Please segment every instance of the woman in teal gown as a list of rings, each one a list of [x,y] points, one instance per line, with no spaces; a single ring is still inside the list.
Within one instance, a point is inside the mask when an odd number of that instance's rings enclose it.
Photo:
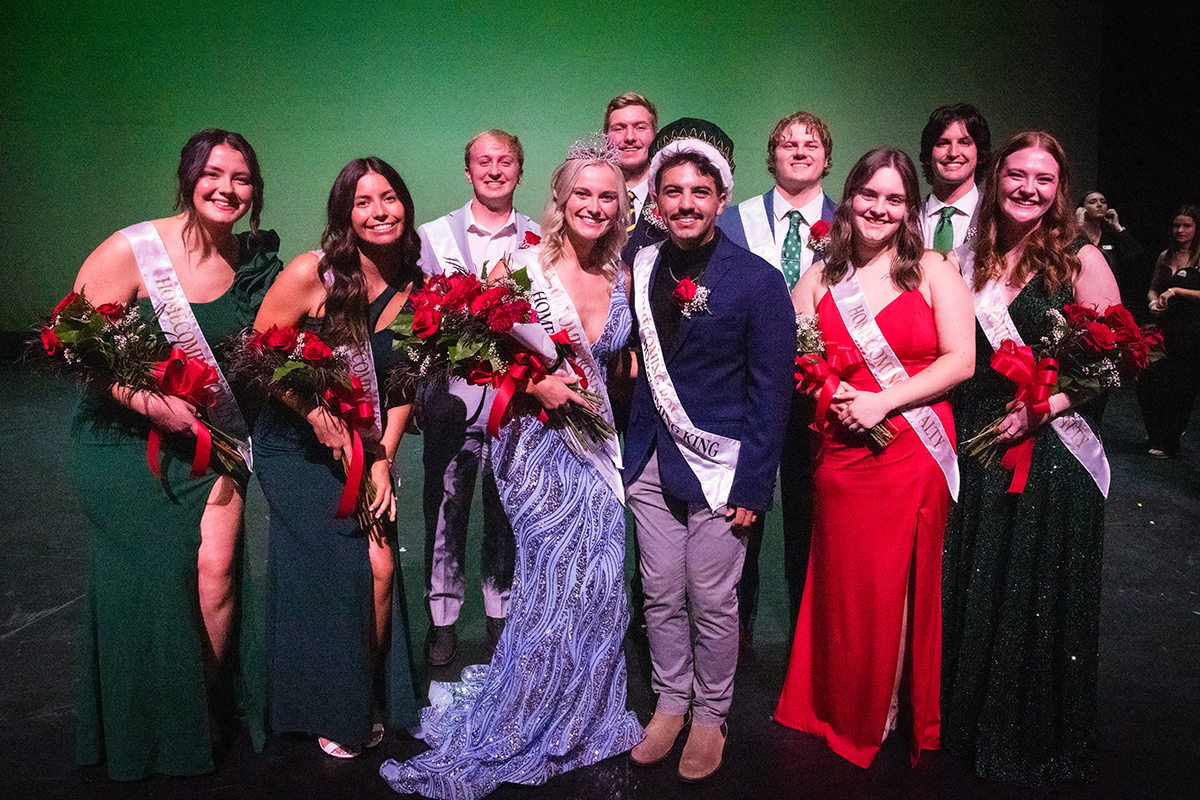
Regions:
[[[335,520],[334,513],[346,479],[340,456],[351,447],[349,429],[341,419],[292,395],[274,392],[255,427],[256,470],[270,508],[267,631],[269,725],[275,732],[298,731],[317,735],[320,747],[331,756],[349,758],[380,742],[385,728],[413,728],[418,722],[404,592],[396,540],[396,513],[391,470],[410,407],[409,398],[378,396],[381,426],[365,437],[364,450],[369,466],[363,474],[376,488],[369,526],[361,524],[357,515]],[[396,359],[388,327],[421,281],[413,200],[398,172],[377,157],[354,160],[339,173],[330,194],[322,250],[301,255],[286,267],[265,299],[254,326],[261,332],[275,326],[318,331],[323,342],[365,356],[369,350],[376,387]]]
[[[235,571],[247,473],[190,475],[195,439],[189,432],[196,409],[180,398],[130,392],[117,385],[109,392],[90,391],[82,398],[72,429],[71,471],[77,494],[92,528],[81,643],[78,700],[78,760],[82,765],[106,761],[110,777],[131,781],[153,773],[192,775],[213,770],[211,740],[218,695],[228,696],[230,669],[221,669],[227,660],[236,606]],[[219,345],[252,321],[267,288],[280,268],[276,233],[257,230],[264,186],[254,151],[239,134],[209,129],[193,136],[181,153],[177,199],[180,215],[133,226],[108,238],[83,264],[74,287],[96,305],[136,301],[145,320],[159,327],[149,295],[131,239],[139,234],[160,245],[225,376],[233,380]],[[146,440],[152,427],[163,434],[158,477],[148,469]],[[249,212],[250,232],[235,235],[232,227]],[[246,411],[246,397],[238,396],[239,409]]]
[[[946,532],[944,558],[942,709],[942,742],[947,750],[969,758],[980,777],[1046,789],[1092,776],[1095,747],[1092,734],[1095,706],[1106,467],[1102,454],[1075,456],[1055,426],[1082,421],[1097,432],[1101,399],[1053,394],[1048,416],[1014,400],[1015,385],[990,366],[994,337],[978,322],[976,376],[959,387],[952,401],[959,442],[962,490]],[[1057,141],[1046,133],[1025,133],[1012,139],[995,159],[980,208],[978,237],[958,252],[983,319],[999,319],[987,309],[1004,310],[1024,344],[1036,347],[1052,323],[1046,312],[1071,302],[1103,309],[1120,301],[1117,285],[1100,252],[1088,244],[1075,255],[1071,243],[1076,233],[1068,183],[1066,157]],[[1013,474],[998,463],[986,467],[968,454],[965,443],[1000,417],[999,442],[1007,447],[1032,439],[1029,476],[1023,491],[1010,492]],[[987,322],[989,330],[1001,331],[1006,323]]]

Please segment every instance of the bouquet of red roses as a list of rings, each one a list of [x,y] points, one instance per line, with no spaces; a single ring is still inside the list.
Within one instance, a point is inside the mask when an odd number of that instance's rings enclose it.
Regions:
[[[856,348],[840,348],[834,354],[827,356],[827,348],[819,329],[817,316],[797,313],[797,353],[795,371],[796,391],[807,395],[814,387],[820,387],[814,421],[817,426],[824,426],[829,405],[840,384],[840,375],[850,368],[863,361]],[[869,445],[877,454],[894,439],[897,430],[886,418],[868,431]]]
[[[1120,386],[1123,379],[1134,377],[1162,355],[1162,336],[1154,327],[1139,328],[1129,311],[1119,304],[1109,306],[1102,314],[1097,309],[1068,303],[1062,310],[1052,309],[1047,312],[1052,322],[1050,332],[1042,337],[1037,347],[1019,346],[1007,339],[991,357],[991,366],[1016,384],[1016,400],[1026,404],[1037,414],[1050,414],[1049,397],[1058,392],[1084,396]],[[976,457],[986,466],[991,465],[1011,445],[1003,445],[997,439],[1005,413],[964,444],[968,454]],[[1013,468],[1002,460],[1003,467]]]
[[[399,314],[390,326],[395,334],[393,347],[404,354],[405,362],[390,373],[389,384],[392,389],[410,393],[418,383],[446,383],[452,377],[459,377],[477,385],[491,385],[498,389],[488,427],[494,437],[511,413],[512,396],[549,374],[582,375],[571,363],[572,349],[565,337],[551,338],[537,321],[529,297],[529,280],[523,268],[490,285],[467,273],[457,272],[429,277],[423,288],[412,297],[413,312]],[[548,414],[543,410],[538,418],[568,429],[580,444],[585,436],[594,441],[616,435],[613,427],[594,409],[602,399],[582,380],[571,387],[587,404],[570,403]]]
[[[162,396],[178,396],[199,409],[202,415],[192,429],[197,439],[192,474],[197,477],[205,473],[214,458],[220,472],[231,474],[245,471],[245,463],[238,449],[237,441],[211,424],[203,415],[216,399],[212,388],[217,381],[216,370],[201,358],[188,355],[179,349],[172,349],[164,337],[142,318],[134,303],[108,303],[95,307],[82,294],[71,291],[56,307],[40,330],[41,347],[57,371],[75,375],[85,386],[103,394],[118,385],[130,395],[142,391]],[[158,476],[160,433],[152,428],[148,439],[147,458],[151,471]]]
[[[289,395],[302,410],[324,407],[333,415],[345,421],[350,429],[353,444],[350,452],[343,454],[342,461],[347,477],[346,486],[335,512],[336,518],[344,518],[356,510],[365,530],[375,523],[367,509],[377,493],[371,480],[363,480],[365,461],[359,429],[374,425],[374,410],[360,379],[351,375],[347,367],[349,351],[346,347],[331,348],[314,333],[287,327],[273,327],[261,332],[247,331],[243,333],[237,351],[237,368],[268,391]]]

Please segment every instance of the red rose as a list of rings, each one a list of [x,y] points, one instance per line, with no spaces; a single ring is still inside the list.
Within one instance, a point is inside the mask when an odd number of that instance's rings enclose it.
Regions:
[[[1129,344],[1124,350],[1124,352],[1129,362],[1137,372],[1144,371],[1148,365],[1150,348],[1148,344],[1145,340],[1138,340]]]
[[[508,333],[516,323],[522,322],[530,316],[532,309],[528,301],[520,298],[507,303],[499,305],[490,310],[487,318],[489,327],[496,333]]]
[[[52,313],[55,317],[66,308],[81,298],[80,294],[74,291],[70,291],[57,305]]]
[[[1092,322],[1087,324],[1083,339],[1085,346],[1095,353],[1101,353],[1112,350],[1116,343],[1112,330],[1106,325],[1100,322]]]
[[[1161,350],[1163,346],[1163,337],[1161,331],[1156,328],[1152,328],[1143,333],[1142,340],[1150,350]]]
[[[697,292],[697,285],[688,277],[684,277],[677,285],[672,294],[674,299],[681,309],[683,307],[694,298]]]
[[[431,305],[426,304],[418,307],[414,313],[413,326],[414,333],[420,338],[426,338],[437,332],[440,326],[442,316],[441,312]]]
[[[828,221],[822,219],[817,221],[810,226],[810,240],[818,240],[825,237],[829,232],[831,227]]]
[[[493,383],[494,376],[494,372],[491,368],[489,362],[476,360],[472,362],[466,376],[467,381],[475,385],[489,385]]]
[[[1094,309],[1084,306],[1076,304],[1066,304],[1063,309],[1063,313],[1070,327],[1074,329],[1081,329],[1098,319],[1098,315]]]
[[[482,316],[496,306],[503,302],[504,298],[508,291],[505,287],[500,286],[496,286],[485,290],[476,296],[470,303],[470,309],[472,313]]]
[[[468,306],[473,299],[477,296],[481,287],[479,281],[472,276],[462,273],[456,273],[447,280],[448,289],[440,301],[446,310],[459,310]]]
[[[314,335],[309,334],[305,336],[305,340],[302,351],[302,357],[304,361],[314,364],[321,364],[332,357],[332,351],[329,346]]]
[[[104,317],[108,322],[116,322],[125,312],[125,305],[118,303],[106,303],[96,308],[96,311]]]
[[[279,350],[289,354],[295,349],[298,338],[298,330],[293,327],[280,328],[273,326],[261,334],[261,341],[266,348]]]
[[[540,236],[530,231],[527,231],[524,236],[523,245],[525,247],[532,247],[540,244],[541,238]]]
[[[1102,321],[1106,323],[1113,329],[1117,343],[1130,343],[1140,339],[1140,331],[1131,313],[1122,305],[1111,305],[1104,313]]]
[[[41,339],[45,352],[49,355],[54,355],[62,349],[62,343],[57,337],[54,332],[53,327],[48,326],[41,329]]]

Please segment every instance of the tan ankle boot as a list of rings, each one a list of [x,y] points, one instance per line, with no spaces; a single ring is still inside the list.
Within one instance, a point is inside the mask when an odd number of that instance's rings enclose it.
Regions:
[[[682,754],[678,771],[678,777],[685,782],[697,782],[706,779],[718,770],[723,762],[723,754],[727,733],[727,726],[723,723],[717,726],[693,724]]]
[[[670,753],[679,734],[683,729],[687,716],[666,714],[656,711],[652,719],[645,729],[642,741],[631,750],[630,757],[635,765],[646,767],[652,766],[660,762]]]

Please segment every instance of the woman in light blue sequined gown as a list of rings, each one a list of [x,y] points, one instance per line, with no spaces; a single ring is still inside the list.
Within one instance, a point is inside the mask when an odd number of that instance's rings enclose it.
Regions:
[[[555,775],[628,751],[643,737],[637,718],[626,709],[626,672],[622,644],[628,620],[623,584],[625,520],[616,466],[599,455],[580,455],[569,445],[566,433],[536,420],[537,403],[552,409],[572,400],[566,383],[551,375],[532,388],[502,432],[491,452],[499,491],[516,536],[517,560],[508,620],[490,665],[468,667],[460,684],[433,684],[421,722],[431,750],[403,763],[385,762],[380,773],[398,792],[417,792],[432,798],[478,798],[503,782],[541,784]],[[552,179],[552,194],[543,218],[542,245],[516,253],[512,264],[543,273],[555,330],[574,327],[576,350],[591,347],[578,361],[595,372],[589,388],[603,386],[608,364],[623,348],[631,327],[625,278],[617,257],[627,235],[622,224],[628,203],[624,181],[614,161],[599,146],[561,164]]]

